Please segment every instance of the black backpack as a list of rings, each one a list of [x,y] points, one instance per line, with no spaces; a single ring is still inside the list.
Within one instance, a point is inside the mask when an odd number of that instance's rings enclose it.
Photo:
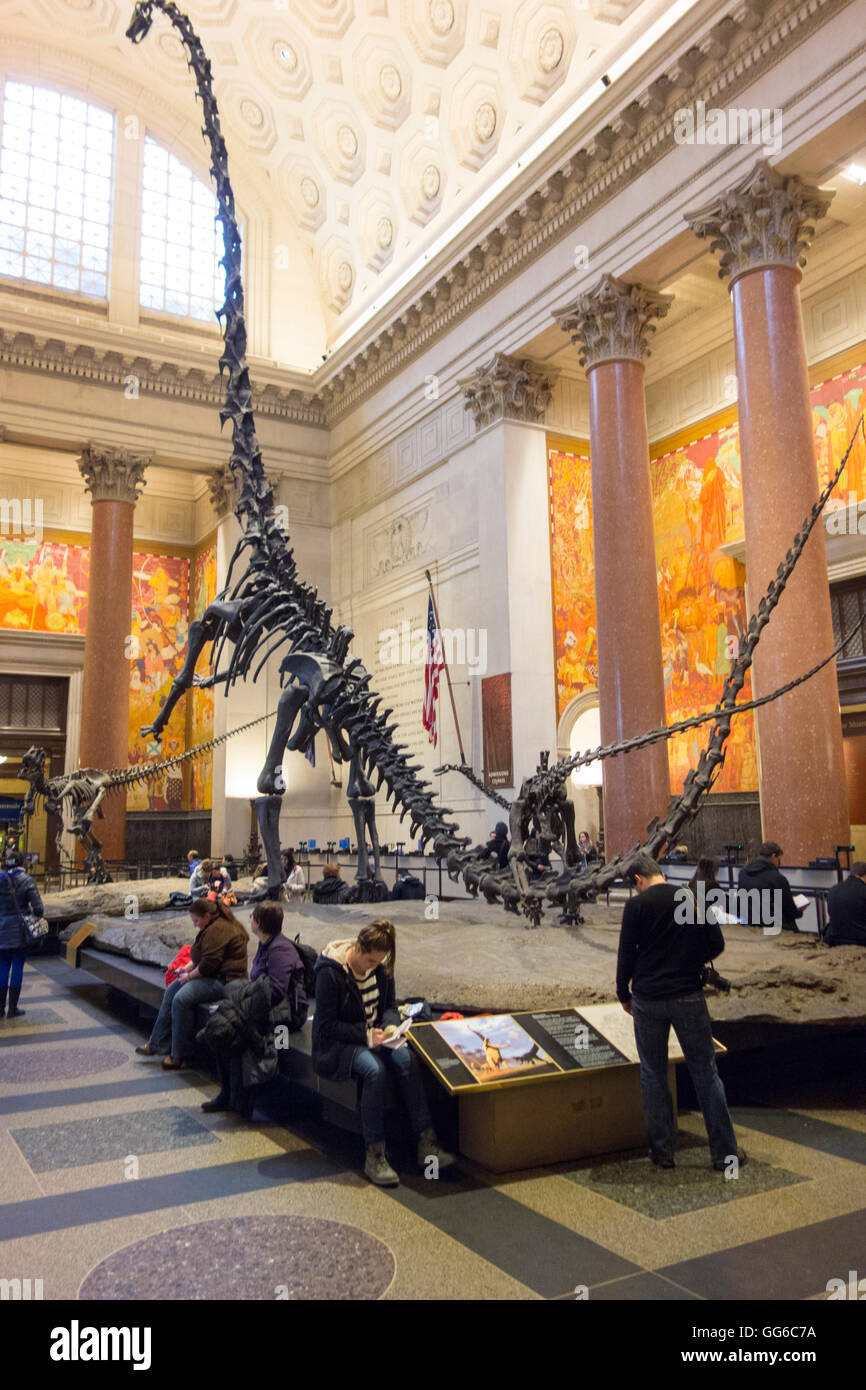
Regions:
[[[315,965],[319,953],[312,947],[301,942],[298,934],[294,939],[294,944],[303,964],[304,972],[304,986],[308,1001],[312,1001],[315,997],[315,986],[316,982]]]

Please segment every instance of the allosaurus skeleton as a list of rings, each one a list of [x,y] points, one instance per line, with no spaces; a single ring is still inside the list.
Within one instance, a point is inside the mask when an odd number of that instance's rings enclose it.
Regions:
[[[420,765],[411,763],[406,745],[393,742],[397,726],[370,685],[371,677],[358,658],[348,658],[353,631],[331,623],[332,611],[299,576],[288,539],[275,510],[256,435],[247,359],[240,237],[210,63],[189,20],[171,0],[137,0],[126,37],[136,44],[148,34],[157,9],[172,23],[185,49],[200,100],[224,240],[225,303],[218,312],[225,340],[219,368],[228,373],[221,423],[232,422],[231,470],[239,490],[235,510],[243,532],[229,566],[225,589],[190,628],[186,659],[154,724],[144,731],[159,738],[176,703],[192,685],[231,685],[252,675],[253,681],[273,654],[286,647],[280,668],[283,691],[265,764],[258,780],[260,826],[268,857],[268,893],[280,892],[279,809],[285,786],[281,764],[286,750],[306,752],[320,729],[325,731],[335,763],[349,762],[348,800],[353,812],[359,848],[358,883],[378,877],[379,859],[373,802],[383,783],[400,814],[456,880],[460,874],[470,891],[525,915],[536,926],[546,901],[575,921],[579,902],[592,900],[619,878],[628,877],[641,849],[656,857],[677,839],[722,768],[732,717],[772,701],[816,673],[838,653],[833,652],[810,671],[758,701],[736,704],[761,634],[844,467],[862,418],[834,477],[811,510],[751,620],[716,707],[705,714],[548,765],[544,754],[535,775],[524,780],[510,810],[511,847],[506,867],[492,870],[484,852],[470,851],[448,809],[435,804],[429,783],[419,778]],[[591,762],[631,752],[703,723],[712,724],[707,744],[663,820],[650,822],[647,841],[588,873],[572,869],[574,812],[565,787],[572,771]],[[563,871],[528,880],[526,841],[533,836],[542,836],[563,859]],[[212,675],[196,678],[196,664],[208,643],[213,643]],[[371,872],[365,855],[368,832],[375,854]]]
[[[72,773],[45,777],[47,753],[43,747],[31,746],[23,756],[18,776],[31,784],[21,808],[18,832],[23,833],[25,821],[36,812],[37,799],[42,799],[46,811],[58,817],[60,824],[57,840],[58,849],[63,853],[61,839],[64,832],[73,834],[87,851],[83,866],[87,884],[112,882],[111,875],[101,855],[102,844],[93,832],[93,819],[103,817],[102,803],[106,796],[155,779],[183,763],[203,756],[230,738],[265,721],[273,715],[264,715],[238,728],[186,751],[159,762],[110,771],[79,769]],[[71,824],[64,824],[64,813],[71,813]]]

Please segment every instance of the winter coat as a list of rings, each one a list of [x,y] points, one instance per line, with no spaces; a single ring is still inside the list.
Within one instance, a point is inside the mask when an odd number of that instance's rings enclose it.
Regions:
[[[337,1081],[351,1080],[352,1063],[357,1050],[367,1047],[367,1026],[363,1002],[353,975],[340,961],[321,953],[316,962],[316,996],[312,1030],[312,1061],[314,1069],[320,1076]],[[383,964],[376,968],[375,974],[379,992],[375,1027],[382,1028],[390,1024],[400,1025],[402,1019],[396,1007],[394,980]]]
[[[783,929],[797,930],[796,923],[805,911],[795,904],[789,881],[770,860],[762,856],[758,856],[752,861],[738,870],[738,887],[742,890],[777,891],[781,892],[781,924]],[[756,925],[760,923],[750,923]]]
[[[201,860],[190,875],[189,893],[190,899],[196,899],[204,896],[208,890],[208,881],[201,868]]]
[[[398,901],[409,900],[423,900],[425,896],[424,883],[416,876],[407,874],[397,879],[391,894],[391,898]]]
[[[0,872],[0,949],[11,950],[23,950],[32,944],[21,914],[30,909],[37,918],[43,915],[43,904],[35,882],[21,867],[14,867]],[[14,897],[11,889],[14,884]]]
[[[260,942],[250,970],[251,982],[266,974],[270,982],[272,1001],[275,1006],[288,998],[294,1012],[294,1030],[300,1029],[306,1020],[308,1003],[304,987],[304,964],[294,944],[280,932],[266,941]]]
[[[226,997],[220,1001],[207,1022],[197,1035],[196,1041],[223,1055],[239,1055],[241,1062],[241,1084],[243,1088],[258,1088],[278,1075],[276,1031],[280,1027],[292,1032],[292,1008],[289,1000],[272,1007],[270,980],[265,974],[253,981],[237,981],[229,986]]]
[[[825,935],[825,941],[831,945],[853,944],[866,946],[866,884],[859,877],[852,875],[830,890],[828,897],[829,922]]]
[[[319,880],[312,889],[312,898],[314,903],[326,905],[340,905],[347,902],[351,889],[349,885],[339,877],[331,876]]]

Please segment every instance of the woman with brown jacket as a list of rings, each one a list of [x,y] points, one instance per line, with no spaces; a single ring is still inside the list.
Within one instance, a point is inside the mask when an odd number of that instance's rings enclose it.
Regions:
[[[247,978],[247,931],[222,900],[199,899],[191,904],[190,915],[198,931],[191,948],[190,963],[166,990],[149,1041],[135,1049],[139,1055],[152,1056],[164,1052],[170,1043],[170,1053],[163,1058],[163,1069],[176,1071],[190,1064],[187,1059],[192,1055],[195,1026],[195,1010],[199,1004],[225,998],[225,984],[234,980]]]

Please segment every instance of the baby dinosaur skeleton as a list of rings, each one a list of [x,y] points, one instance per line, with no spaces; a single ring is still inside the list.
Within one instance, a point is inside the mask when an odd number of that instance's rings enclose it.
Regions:
[[[264,715],[236,729],[165,760],[120,770],[79,769],[72,773],[45,778],[46,753],[44,748],[31,746],[23,756],[18,777],[31,784],[22,806],[18,828],[23,834],[24,820],[35,813],[38,798],[42,798],[47,812],[57,816],[61,823],[57,844],[62,853],[61,838],[64,831],[73,834],[87,851],[84,863],[88,884],[112,882],[111,876],[101,856],[102,844],[93,833],[92,824],[95,817],[103,818],[101,804],[106,795],[150,781],[186,761],[200,757],[234,736],[272,717]],[[64,811],[72,811],[72,823],[66,827],[63,822]]]
[[[231,559],[225,589],[190,628],[186,659],[154,724],[144,731],[159,737],[176,703],[191,685],[233,684],[251,674],[254,681],[271,655],[288,645],[279,670],[285,685],[271,743],[259,781],[259,821],[268,857],[268,893],[279,892],[281,885],[278,826],[285,750],[308,751],[318,729],[325,730],[335,762],[350,762],[348,799],[353,812],[359,847],[358,880],[369,879],[365,842],[369,831],[374,852],[373,877],[379,870],[373,799],[384,782],[403,818],[409,813],[413,838],[417,831],[455,880],[461,874],[470,891],[523,914],[537,926],[546,900],[575,920],[579,901],[590,901],[617,879],[628,875],[641,848],[655,857],[675,841],[722,768],[732,717],[770,702],[812,676],[837,655],[833,652],[809,672],[759,700],[737,705],[758,640],[844,467],[857,430],[835,476],[811,510],[753,616],[716,708],[705,714],[567,759],[548,768],[545,754],[535,775],[524,780],[510,810],[511,845],[507,867],[491,871],[487,857],[470,851],[448,809],[436,806],[428,783],[419,779],[420,765],[409,763],[406,746],[392,741],[397,728],[370,685],[371,677],[358,658],[347,660],[352,630],[331,624],[332,610],[299,578],[288,539],[275,512],[256,436],[247,362],[240,238],[209,60],[189,20],[171,0],[137,0],[126,37],[137,44],[149,33],[155,8],[169,19],[184,45],[202,106],[225,249],[226,299],[217,315],[223,324],[224,348],[219,367],[229,373],[220,421],[232,423],[231,469],[239,489],[235,511],[244,532]],[[592,871],[577,873],[570,867],[573,812],[565,787],[572,770],[596,760],[627,753],[705,722],[712,724],[708,743],[664,819],[650,822],[647,841]],[[535,830],[563,857],[564,872],[528,881],[525,843]],[[213,675],[197,679],[194,668],[206,644],[214,643]],[[374,789],[369,773],[379,776]]]

